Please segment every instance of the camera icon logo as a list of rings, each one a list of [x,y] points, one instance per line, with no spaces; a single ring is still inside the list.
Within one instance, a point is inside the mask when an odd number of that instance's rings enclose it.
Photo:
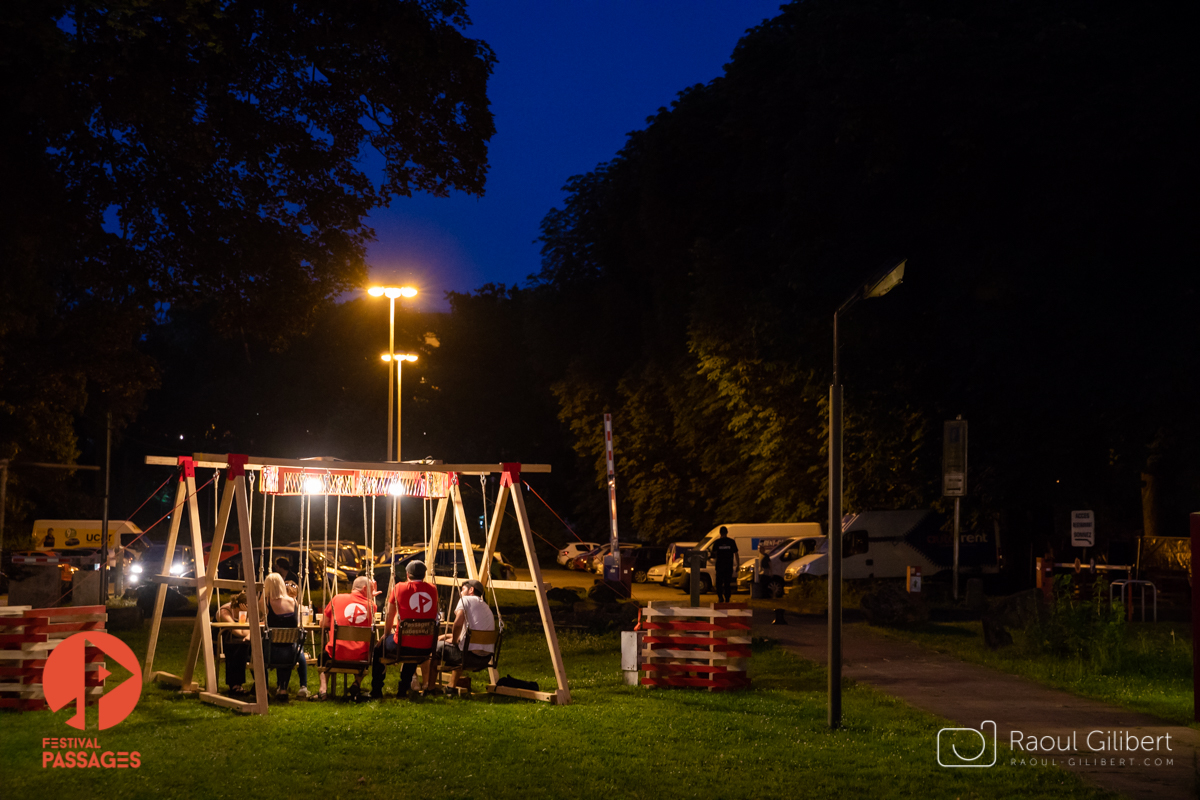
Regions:
[[[997,762],[998,747],[997,742],[997,726],[995,721],[985,720],[981,724],[979,729],[962,727],[946,728],[938,730],[937,743],[937,759],[940,766],[948,768],[985,768],[994,766]],[[987,754],[990,734],[991,756],[990,763],[985,763]],[[959,751],[958,746],[963,746],[963,752]]]

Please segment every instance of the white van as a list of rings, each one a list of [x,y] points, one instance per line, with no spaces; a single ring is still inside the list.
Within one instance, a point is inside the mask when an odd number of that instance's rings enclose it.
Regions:
[[[880,578],[904,578],[908,566],[918,566],[925,577],[950,568],[952,561],[952,537],[944,531],[944,518],[928,510],[900,510],[896,511],[871,511],[846,516],[843,520],[844,553],[853,552],[848,542],[852,537],[858,541],[860,552],[843,557],[842,575],[844,580]],[[963,532],[960,536],[960,568],[975,573],[996,572],[996,550],[993,534],[985,529],[977,532]],[[807,577],[822,577],[828,574],[828,541],[823,541],[814,553],[788,565],[784,573],[785,584],[790,586]]]
[[[813,522],[794,523],[764,523],[758,524],[730,523],[716,526],[705,535],[691,552],[701,551],[705,556],[705,566],[699,576],[701,593],[708,593],[715,584],[715,560],[708,558],[712,545],[720,536],[720,528],[728,529],[728,536],[738,545],[739,557],[744,562],[757,557],[760,548],[772,549],[787,540],[797,537],[823,535],[821,525]],[[674,582],[675,586],[686,592],[690,592],[690,566],[686,561]]]
[[[770,549],[757,559],[744,559],[737,576],[738,590],[753,591],[752,583],[761,582],[763,597],[781,598],[785,592],[784,574],[789,564],[816,552],[826,539],[825,535],[796,536]],[[769,563],[769,570],[763,570],[765,560]]]

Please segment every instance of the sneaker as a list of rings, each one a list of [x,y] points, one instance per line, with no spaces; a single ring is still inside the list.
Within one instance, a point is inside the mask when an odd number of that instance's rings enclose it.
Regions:
[[[276,697],[278,701],[283,701],[285,702],[289,700],[289,693],[285,690],[278,690]]]
[[[378,690],[373,688],[368,695],[371,700],[379,700],[383,699],[383,695],[382,690]]]
[[[297,694],[299,699],[303,700],[308,699],[309,695],[309,691],[307,686],[301,686],[299,689]]]
[[[358,684],[352,684],[346,691],[347,696],[351,702],[357,702],[360,700],[361,688]]]

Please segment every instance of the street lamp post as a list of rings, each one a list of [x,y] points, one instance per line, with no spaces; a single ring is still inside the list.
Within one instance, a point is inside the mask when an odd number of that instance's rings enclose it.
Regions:
[[[841,726],[842,628],[842,502],[843,498],[842,471],[843,420],[842,411],[842,390],[839,373],[838,340],[838,318],[850,309],[859,299],[883,296],[903,280],[906,258],[874,274],[870,280],[852,294],[833,314],[833,372],[829,403],[829,450],[828,605],[828,723],[831,729]]]
[[[416,296],[417,290],[411,287],[373,286],[368,289],[368,294],[373,297],[385,296],[389,298],[390,305],[389,328],[389,353],[387,447],[386,461],[392,461],[393,399],[392,365],[395,360],[394,340],[395,318],[395,304],[398,297],[410,298]],[[394,540],[395,500],[393,496],[389,501],[388,527],[389,541]],[[399,460],[399,447],[397,447],[397,460]]]
[[[414,354],[394,353],[384,354],[380,358],[386,362],[394,362],[396,373],[396,392],[397,396],[396,409],[396,461],[402,461],[401,450],[402,412],[402,362],[414,362],[418,360],[418,356]]]

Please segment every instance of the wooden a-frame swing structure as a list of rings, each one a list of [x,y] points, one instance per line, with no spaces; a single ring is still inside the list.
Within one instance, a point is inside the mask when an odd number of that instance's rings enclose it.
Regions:
[[[256,583],[246,471],[260,471],[259,490],[267,494],[286,495],[317,494],[361,497],[390,495],[436,497],[438,502],[424,556],[430,572],[426,580],[441,585],[457,586],[460,580],[432,574],[447,515],[452,514],[469,579],[479,580],[486,588],[533,591],[535,595],[558,687],[553,691],[541,692],[497,686],[498,671],[490,666],[488,692],[567,705],[571,699],[558,641],[534,545],[520,480],[520,472],[549,473],[549,465],[522,465],[518,463],[449,465],[419,463],[322,461],[197,453],[190,457],[146,456],[146,464],[179,467],[180,471],[161,575],[142,577],[158,585],[143,673],[144,681],[176,686],[184,693],[198,695],[201,700],[247,713],[268,714],[266,666],[261,635],[250,635],[250,662],[255,688],[254,700],[247,701],[220,695],[209,607],[214,590],[245,591],[248,599],[247,622],[251,631],[260,631],[261,621],[257,599],[263,584]],[[197,594],[196,620],[181,676],[153,669],[168,585],[194,588]],[[500,491],[488,530],[480,564],[476,565],[458,476],[500,474]],[[505,511],[511,497],[532,580],[528,581],[490,579],[490,568]],[[195,475],[196,466],[227,471],[208,558],[204,558]],[[231,516],[236,516],[243,579],[219,579],[216,574]],[[194,578],[169,574],[186,507],[195,566]],[[198,684],[196,670],[203,657],[203,688]],[[313,478],[321,482],[314,490]]]

